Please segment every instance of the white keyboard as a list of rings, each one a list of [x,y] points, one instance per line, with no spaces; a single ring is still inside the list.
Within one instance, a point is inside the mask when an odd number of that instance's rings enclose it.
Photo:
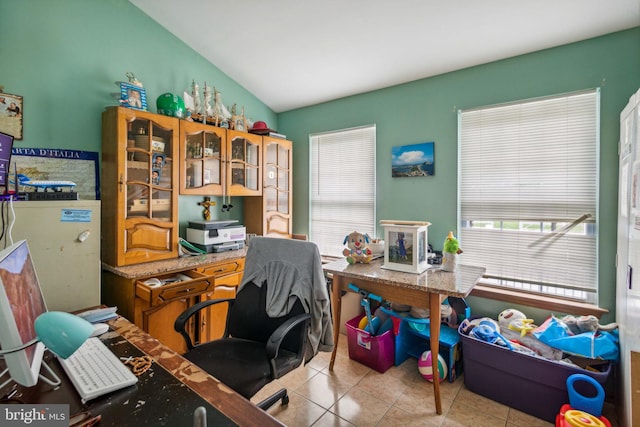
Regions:
[[[57,358],[74,385],[83,402],[90,400],[113,391],[135,384],[139,380],[122,361],[97,337],[91,337],[73,354],[67,359]]]

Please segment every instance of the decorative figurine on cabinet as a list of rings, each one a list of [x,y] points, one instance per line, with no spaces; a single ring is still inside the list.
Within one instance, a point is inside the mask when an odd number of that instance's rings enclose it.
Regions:
[[[217,126],[225,127],[229,127],[228,123],[232,116],[232,115],[227,109],[222,102],[221,94],[214,86],[214,103],[212,115],[215,121]],[[228,124],[225,126],[222,124],[224,123]]]
[[[200,97],[199,92],[199,88],[198,84],[196,84],[194,80],[192,80],[191,91],[191,95],[193,99],[193,109],[192,113],[195,114],[201,114],[202,110],[202,106]]]
[[[207,85],[205,80],[204,87],[204,93],[203,91],[204,99],[204,104],[201,111],[204,116],[203,123],[206,123],[206,117],[212,117],[214,112],[211,104],[212,98],[212,94],[211,87]]]

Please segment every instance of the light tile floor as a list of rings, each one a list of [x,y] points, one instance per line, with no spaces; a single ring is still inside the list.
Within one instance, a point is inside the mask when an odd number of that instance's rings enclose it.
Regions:
[[[555,425],[468,391],[464,386],[464,380],[461,376],[452,383],[441,382],[442,415],[436,415],[433,393],[433,385],[422,378],[418,372],[416,359],[410,358],[398,367],[394,366],[382,374],[348,358],[347,336],[342,335],[339,341],[337,357],[333,372],[328,371],[330,353],[320,353],[308,364],[267,385],[252,398],[252,402],[258,402],[283,387],[287,388],[290,398],[288,406],[282,406],[278,402],[268,412],[289,427],[375,426],[508,427],[538,427]],[[606,402],[603,414],[617,427],[612,403]]]

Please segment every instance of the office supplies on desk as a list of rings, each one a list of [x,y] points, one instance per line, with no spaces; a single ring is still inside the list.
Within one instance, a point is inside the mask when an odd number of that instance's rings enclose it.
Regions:
[[[237,220],[212,220],[208,221],[189,221],[189,226],[187,229],[187,236],[186,240],[198,248],[209,253],[214,252],[221,252],[229,250],[235,250],[243,248],[246,235],[246,229],[244,226],[237,224]]]
[[[84,311],[77,315],[91,323],[95,323],[104,322],[113,319],[117,317],[117,307],[103,307],[105,308],[100,308]]]
[[[91,337],[72,355],[66,359],[58,358],[60,363],[84,402],[134,384],[138,381],[137,377],[114,355],[98,337]]]

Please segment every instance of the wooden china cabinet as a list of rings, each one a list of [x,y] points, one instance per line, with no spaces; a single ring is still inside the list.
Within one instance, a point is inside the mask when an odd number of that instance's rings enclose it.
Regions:
[[[102,177],[101,181],[102,205],[102,261],[112,266],[123,266],[178,257],[178,162],[178,140],[180,123],[178,119],[122,107],[109,107],[102,113]]]

